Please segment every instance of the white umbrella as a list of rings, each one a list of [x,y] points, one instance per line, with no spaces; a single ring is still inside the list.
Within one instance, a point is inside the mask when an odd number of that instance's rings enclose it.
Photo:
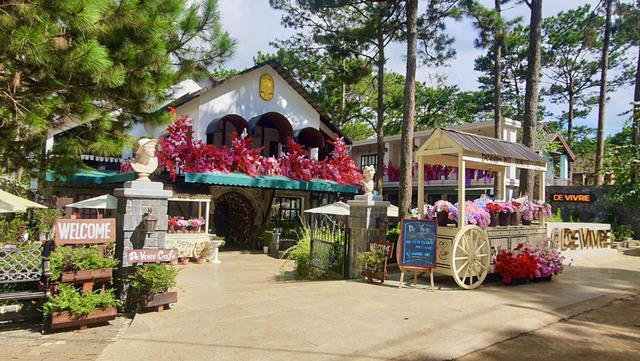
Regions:
[[[100,196],[73,203],[67,204],[66,207],[70,207],[82,209],[117,209],[117,205],[118,201],[117,198],[108,194]]]
[[[337,202],[318,207],[310,209],[303,211],[306,213],[322,214],[326,214],[344,216],[350,214],[350,206],[342,201]]]
[[[46,209],[47,207],[43,205],[39,204],[12,194],[4,191],[0,190],[0,213],[25,212],[29,208],[35,208]]]
[[[350,214],[350,206],[343,202],[339,201],[334,203],[303,211],[306,213],[323,214],[338,215],[342,216]],[[387,217],[398,217],[398,206],[390,205],[387,210]]]

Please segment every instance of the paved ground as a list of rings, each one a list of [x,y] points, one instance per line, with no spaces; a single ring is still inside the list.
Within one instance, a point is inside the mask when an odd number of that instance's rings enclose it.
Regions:
[[[191,265],[184,268],[178,278],[183,291],[172,311],[138,314],[127,329],[128,319],[119,319],[110,325],[83,332],[59,333],[44,336],[25,330],[0,332],[0,360],[18,359],[22,360],[63,359],[94,359],[109,344],[98,360],[335,360],[439,360],[444,359],[481,360],[526,359],[525,355],[555,359],[640,359],[637,346],[640,336],[640,257],[608,251],[575,253],[573,265],[551,282],[507,287],[498,282],[486,283],[476,291],[462,291],[449,276],[436,277],[437,292],[430,292],[423,278],[418,286],[398,289],[398,276],[382,285],[374,285],[358,281],[279,282],[282,262],[263,255],[226,252],[221,255],[222,264]]]

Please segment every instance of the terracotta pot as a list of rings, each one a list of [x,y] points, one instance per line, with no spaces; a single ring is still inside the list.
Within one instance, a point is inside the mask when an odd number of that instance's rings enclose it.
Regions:
[[[499,212],[498,219],[499,225],[502,226],[508,226],[510,222],[510,213],[504,212]]]
[[[170,261],[169,264],[172,265],[178,265],[178,259],[174,259]]]
[[[71,272],[63,272],[61,277],[61,281],[65,283],[79,283],[88,281],[99,282],[104,281],[108,281],[112,279],[112,268],[104,268],[106,269],[90,270],[83,270]]]
[[[438,226],[441,226],[446,227],[448,223],[449,219],[448,218],[448,212],[444,211],[439,211],[441,212],[438,212],[436,217],[437,219]]]
[[[206,260],[205,258],[197,258],[196,261],[197,264],[204,264]]]
[[[494,227],[498,226],[499,222],[499,213],[501,212],[497,212],[493,211],[494,212],[490,212],[490,222],[489,227]]]
[[[184,265],[188,265],[189,263],[189,258],[187,257],[185,257],[181,259],[181,264]]]
[[[69,312],[56,312],[51,315],[51,329],[55,329],[73,327],[79,326],[83,328],[90,324],[106,322],[115,319],[118,312],[114,306],[109,308],[101,308],[95,309],[93,313],[83,316],[74,315]]]
[[[519,211],[515,211],[517,212],[511,213],[510,218],[510,223],[508,223],[512,226],[516,226],[520,225],[521,221],[521,214]]]

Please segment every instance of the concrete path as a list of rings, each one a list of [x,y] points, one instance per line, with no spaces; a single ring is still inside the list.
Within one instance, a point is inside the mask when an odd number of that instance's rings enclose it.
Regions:
[[[436,277],[437,292],[428,292],[427,279],[421,279],[418,286],[398,289],[398,276],[382,285],[353,281],[285,282],[278,281],[283,262],[263,255],[226,252],[221,255],[222,264],[188,265],[179,276],[179,284],[185,291],[179,293],[179,302],[170,310],[160,313],[138,314],[126,332],[100,356],[99,360],[379,360],[389,359],[410,360],[431,360],[454,359],[589,310],[600,308],[619,298],[640,293],[640,257],[619,255],[614,249],[573,254],[575,261],[562,275],[550,282],[507,287],[498,282],[486,283],[475,291],[460,290],[449,276]],[[637,340],[639,336],[637,327],[629,330]]]

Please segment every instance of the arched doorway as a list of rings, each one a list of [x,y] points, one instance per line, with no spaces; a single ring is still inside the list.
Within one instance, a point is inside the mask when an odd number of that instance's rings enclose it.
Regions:
[[[217,235],[225,237],[226,244],[230,248],[255,248],[255,240],[253,239],[255,216],[255,210],[248,199],[240,193],[234,192],[230,192],[223,195],[215,201],[215,208],[213,221]]]

